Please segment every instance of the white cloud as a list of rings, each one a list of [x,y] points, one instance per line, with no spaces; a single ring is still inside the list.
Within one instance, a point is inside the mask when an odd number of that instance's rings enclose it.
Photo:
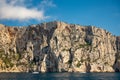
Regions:
[[[53,0],[43,0],[42,2],[41,0],[40,6],[41,8],[50,7],[56,7],[56,5],[51,1]]]
[[[44,15],[44,10],[42,9],[43,10],[38,10],[38,8],[28,8],[24,5],[24,1],[26,0],[0,0],[0,19],[3,20],[1,19],[8,20],[21,20],[19,21],[24,20],[34,19],[37,20],[43,20],[47,18],[49,17]],[[47,3],[49,6],[54,6],[52,2],[50,2],[47,0],[43,0],[41,3],[42,6],[44,4],[45,7]]]
[[[21,5],[22,4],[26,1],[24,0],[7,0],[9,4],[14,5],[18,4],[17,3]]]

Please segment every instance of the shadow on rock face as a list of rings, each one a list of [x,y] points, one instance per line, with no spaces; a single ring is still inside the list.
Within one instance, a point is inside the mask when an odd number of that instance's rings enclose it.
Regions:
[[[115,56],[115,61],[113,67],[114,71],[116,72],[120,72],[120,37],[116,37],[116,44],[117,52]]]
[[[91,67],[90,63],[85,62],[86,70],[86,72],[90,72],[91,68]]]

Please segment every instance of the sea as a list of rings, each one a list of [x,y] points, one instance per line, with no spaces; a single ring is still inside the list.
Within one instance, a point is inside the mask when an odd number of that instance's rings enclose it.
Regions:
[[[120,73],[71,73],[66,72],[62,73],[0,73],[0,80],[120,80]]]

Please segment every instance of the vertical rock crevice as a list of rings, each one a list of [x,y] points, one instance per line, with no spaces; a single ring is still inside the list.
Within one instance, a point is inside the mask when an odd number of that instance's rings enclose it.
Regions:
[[[113,67],[115,71],[116,72],[120,72],[120,37],[116,37],[116,45],[117,51],[115,55],[115,61]]]

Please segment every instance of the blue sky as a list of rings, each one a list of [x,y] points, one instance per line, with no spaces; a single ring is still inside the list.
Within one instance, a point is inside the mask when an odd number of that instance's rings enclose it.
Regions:
[[[120,35],[120,0],[1,0],[0,3],[0,24],[3,24],[11,26],[24,26],[32,24],[38,24],[42,22],[45,22],[57,20],[62,21],[69,23],[73,23],[83,25],[91,25],[99,27],[111,32],[114,35]]]

